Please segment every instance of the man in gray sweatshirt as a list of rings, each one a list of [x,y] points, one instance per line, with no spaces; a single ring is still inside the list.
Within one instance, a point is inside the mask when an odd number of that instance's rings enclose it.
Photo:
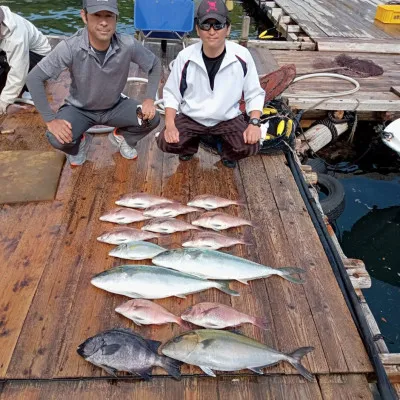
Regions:
[[[128,160],[137,158],[136,143],[159,125],[160,118],[155,109],[154,101],[161,75],[161,65],[159,59],[131,36],[115,33],[118,13],[117,0],[86,0],[81,16],[86,26],[67,39],[59,43],[55,49],[32,70],[28,76],[27,84],[35,104],[45,121],[48,129],[46,134],[51,145],[56,148],[65,152],[71,165],[82,165],[86,160],[89,147],[92,138],[86,131],[94,125],[109,125],[117,128],[109,135],[110,141],[119,148],[121,155]],[[141,69],[147,73],[149,78],[145,99],[142,103],[140,119],[137,113],[138,101],[120,96],[128,77],[131,62],[138,64]],[[64,69],[69,69],[71,76],[70,93],[63,106],[55,114],[51,109],[46,97],[44,82],[51,78],[56,79]]]

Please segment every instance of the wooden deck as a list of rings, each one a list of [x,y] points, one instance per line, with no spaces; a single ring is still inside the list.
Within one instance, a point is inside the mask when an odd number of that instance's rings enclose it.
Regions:
[[[103,135],[96,135],[84,166],[72,169],[68,164],[64,167],[55,201],[0,206],[0,272],[3,277],[0,284],[0,381],[4,380],[0,398],[70,398],[72,392],[75,398],[114,398],[124,396],[135,398],[238,398],[305,399],[372,398],[366,378],[373,370],[313,225],[283,155],[253,157],[241,161],[238,168],[231,170],[222,166],[217,156],[202,150],[191,162],[179,162],[177,156],[160,152],[151,133],[138,147],[139,158],[135,161],[124,160]],[[100,369],[83,360],[76,352],[76,347],[88,337],[113,327],[130,327],[145,337],[164,342],[182,331],[180,327],[173,325],[138,327],[113,310],[127,298],[105,292],[92,286],[89,281],[93,275],[109,268],[126,263],[106,255],[112,246],[97,242],[95,237],[113,225],[99,221],[99,216],[114,206],[114,201],[123,193],[141,191],[185,202],[197,195],[205,193],[245,200],[246,208],[230,207],[227,212],[251,219],[256,228],[233,229],[230,234],[243,234],[254,246],[233,248],[230,253],[275,267],[294,266],[307,270],[305,285],[295,285],[276,277],[253,281],[247,286],[240,283],[231,284],[232,288],[240,292],[240,297],[231,297],[214,289],[190,296],[186,299],[169,298],[157,302],[178,315],[190,305],[203,301],[215,301],[231,305],[244,312],[267,319],[269,328],[266,332],[246,324],[240,330],[245,334],[283,352],[288,352],[303,346],[314,346],[315,350],[304,358],[304,365],[316,375],[316,381],[311,383],[298,376],[292,367],[283,363],[264,371],[269,375],[260,377],[246,371],[230,374],[219,374],[218,378],[203,377],[200,369],[186,365],[182,366],[183,381],[177,382],[163,376],[164,371],[154,368],[153,375],[160,375],[148,383],[127,380],[113,381]],[[0,120],[3,128],[16,128],[13,135],[0,135],[1,150],[34,149],[51,149],[44,138],[44,126],[39,116],[34,113]],[[183,233],[161,237],[157,243],[163,246],[178,247],[189,234]],[[66,85],[53,83],[49,89],[56,102],[61,100]],[[167,66],[175,54],[172,45],[162,63]],[[129,95],[138,95],[134,86],[126,88]],[[258,61],[260,74],[266,65]],[[189,221],[195,216],[184,216]],[[164,81],[168,72],[165,66]]]

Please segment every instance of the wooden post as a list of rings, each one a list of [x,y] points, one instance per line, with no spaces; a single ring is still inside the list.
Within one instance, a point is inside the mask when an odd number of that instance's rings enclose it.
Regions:
[[[250,17],[245,15],[244,14],[243,19],[242,28],[241,37],[239,41],[239,44],[245,47],[247,47],[248,37],[249,37],[250,23]]]

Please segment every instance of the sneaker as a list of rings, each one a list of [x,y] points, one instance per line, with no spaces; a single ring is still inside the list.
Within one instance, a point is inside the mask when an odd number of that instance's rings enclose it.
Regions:
[[[29,91],[24,91],[21,97],[22,99],[27,100],[32,100],[32,97]]]
[[[116,134],[116,129],[114,129],[114,131],[110,133],[109,133],[108,137],[111,143],[115,146],[119,148],[121,156],[127,159],[133,159],[137,158],[138,155],[136,149],[129,146],[126,141],[124,137],[121,135]]]
[[[179,155],[179,160],[184,161],[188,161],[192,159],[194,155]]]
[[[222,159],[222,163],[225,167],[230,168],[235,168],[237,164],[237,161],[233,160]]]
[[[78,153],[75,155],[67,155],[67,158],[71,166],[78,166],[82,165],[86,161],[89,148],[92,140],[92,136],[88,134],[84,134],[80,143]]]

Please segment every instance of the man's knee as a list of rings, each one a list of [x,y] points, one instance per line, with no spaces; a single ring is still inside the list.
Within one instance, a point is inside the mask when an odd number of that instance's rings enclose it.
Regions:
[[[232,150],[235,154],[236,155],[235,159],[240,159],[248,157],[255,155],[259,152],[259,143],[255,143],[257,144],[244,144],[244,145],[237,148],[232,147]]]
[[[51,146],[58,150],[65,151],[72,148],[76,145],[76,141],[75,141],[68,143],[64,143],[64,144],[60,142],[59,141],[50,131],[46,131],[46,136]]]

